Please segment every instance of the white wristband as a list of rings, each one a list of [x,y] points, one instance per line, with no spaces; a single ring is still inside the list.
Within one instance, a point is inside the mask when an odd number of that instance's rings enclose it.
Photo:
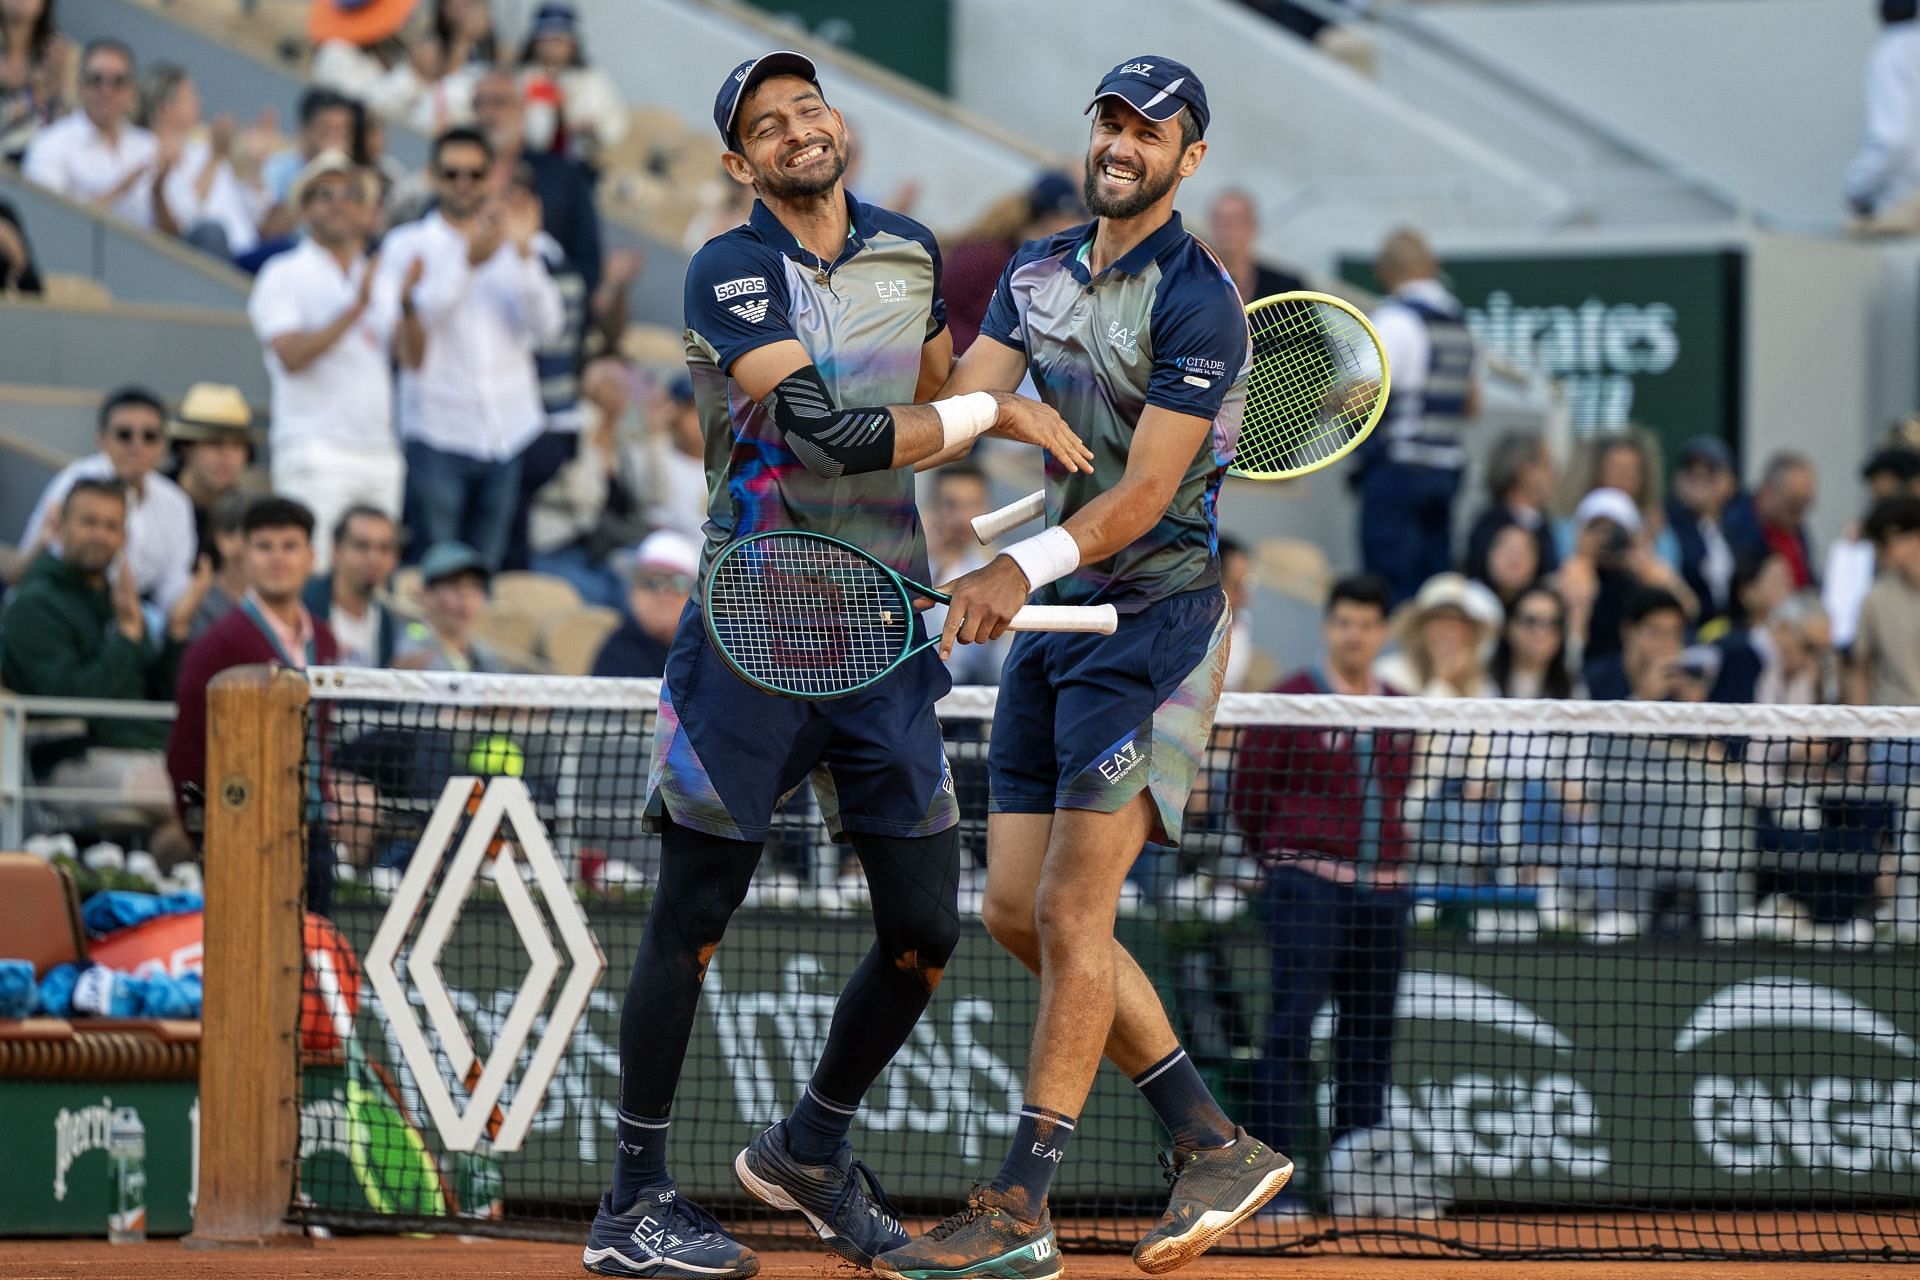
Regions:
[[[998,416],[997,402],[990,392],[978,391],[934,402],[930,406],[940,417],[944,437],[943,450],[974,439],[992,427]]]
[[[1008,546],[1002,553],[1013,559],[1028,579],[1031,591],[1035,591],[1073,572],[1080,565],[1080,550],[1074,538],[1063,526],[1053,526],[1038,534]]]

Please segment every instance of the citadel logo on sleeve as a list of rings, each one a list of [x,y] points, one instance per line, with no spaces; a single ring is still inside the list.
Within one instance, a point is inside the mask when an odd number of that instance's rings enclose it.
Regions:
[[[1226,362],[1202,357],[1191,356],[1180,360],[1180,366],[1185,372],[1182,380],[1188,384],[1204,389],[1211,387],[1214,381],[1226,376]]]

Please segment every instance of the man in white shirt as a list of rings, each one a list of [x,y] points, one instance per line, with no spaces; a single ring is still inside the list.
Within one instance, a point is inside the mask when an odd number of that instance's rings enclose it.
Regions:
[[[108,397],[99,413],[99,452],[73,462],[54,477],[36,504],[20,540],[28,560],[42,548],[57,547],[58,522],[67,493],[77,480],[118,480],[127,488],[126,539],[122,556],[143,599],[167,611],[187,589],[194,575],[197,540],[192,502],[176,484],[157,470],[165,449],[165,409],[156,397],[141,388],[123,388]]]
[[[397,519],[401,512],[406,466],[394,433],[390,348],[399,316],[399,278],[389,282],[365,255],[368,205],[374,183],[340,151],[327,151],[311,160],[289,195],[307,227],[307,235],[294,249],[270,259],[258,276],[248,304],[249,319],[262,345],[270,380],[272,475],[275,492],[298,500],[313,512],[318,528],[331,530],[348,507],[370,505]],[[323,541],[316,549],[320,572],[327,569],[329,548]]]
[[[135,61],[131,50],[118,40],[102,39],[90,43],[83,54],[80,78],[81,108],[35,134],[24,158],[21,171],[28,180],[97,210],[111,212],[144,228],[155,226],[154,202],[159,175],[157,142],[151,133],[130,123],[129,116],[135,100]]]
[[[450,541],[464,542],[497,568],[508,549],[517,504],[519,455],[543,430],[544,414],[533,360],[536,348],[555,339],[565,325],[564,302],[537,249],[542,216],[538,199],[523,187],[494,182],[494,150],[480,133],[465,128],[446,131],[436,141],[430,166],[439,206],[422,220],[393,230],[383,246],[381,272],[392,284],[403,311],[416,318],[423,352],[409,350],[416,340],[410,331],[402,344],[399,415],[408,470],[406,521],[416,549]],[[422,273],[416,288],[404,286],[417,264]]]
[[[1844,195],[1851,211],[1874,229],[1912,231],[1920,225],[1920,122],[1920,27],[1915,0],[1880,0],[1881,31],[1870,53],[1865,77],[1865,126],[1860,148],[1846,170]]]
[[[990,509],[988,476],[975,463],[965,460],[940,467],[929,477],[930,499],[924,510],[931,584],[948,583],[986,565],[995,554],[982,547],[973,533],[971,521]],[[957,647],[947,664],[955,684],[998,685],[1010,640],[1006,637],[992,643]],[[946,625],[947,607],[936,604],[921,615],[928,634],[937,636]]]
[[[1460,304],[1437,279],[1440,264],[1420,232],[1402,227],[1386,237],[1374,270],[1391,295],[1372,316],[1392,373],[1392,392],[1378,428],[1361,451],[1351,479],[1360,496],[1359,542],[1364,570],[1387,581],[1395,604],[1411,598],[1428,578],[1451,567],[1452,508],[1467,457],[1458,435],[1478,413],[1480,393],[1475,346]]]

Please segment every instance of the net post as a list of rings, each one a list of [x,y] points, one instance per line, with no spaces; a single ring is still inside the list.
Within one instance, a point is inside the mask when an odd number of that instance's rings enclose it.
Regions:
[[[297,1049],[301,988],[302,898],[305,858],[302,836],[306,678],[298,672],[248,665],[219,674],[208,687],[206,797],[203,1044],[199,1098],[201,1129],[199,1192],[188,1246],[209,1248],[304,1243],[304,1237],[285,1221],[294,1185],[299,1125]]]

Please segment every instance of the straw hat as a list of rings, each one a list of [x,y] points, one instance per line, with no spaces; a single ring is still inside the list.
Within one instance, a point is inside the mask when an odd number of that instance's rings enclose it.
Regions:
[[[167,432],[170,441],[178,443],[196,443],[228,441],[251,444],[252,412],[242,392],[236,387],[227,384],[197,383],[189,389],[168,425]]]
[[[1483,647],[1493,638],[1501,624],[1503,611],[1492,593],[1458,573],[1443,572],[1428,579],[1421,587],[1415,598],[1397,611],[1392,626],[1403,649],[1418,644],[1417,637],[1421,625],[1433,614],[1450,611],[1464,618],[1474,630],[1476,647]]]
[[[353,176],[359,171],[350,158],[343,152],[337,149],[329,149],[319,153],[303,167],[295,178],[289,190],[288,203],[295,211],[303,208],[308,189],[325,177],[335,175]]]

